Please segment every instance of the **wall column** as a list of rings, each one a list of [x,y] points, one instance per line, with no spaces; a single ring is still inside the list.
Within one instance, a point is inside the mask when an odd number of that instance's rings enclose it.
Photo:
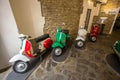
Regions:
[[[2,69],[8,66],[9,66],[9,62],[8,62],[11,57],[16,54],[18,54],[18,53],[20,42],[18,38],[18,34],[19,36],[17,26],[12,12],[9,2],[9,0],[0,0],[0,17],[1,15],[0,20],[0,69]]]

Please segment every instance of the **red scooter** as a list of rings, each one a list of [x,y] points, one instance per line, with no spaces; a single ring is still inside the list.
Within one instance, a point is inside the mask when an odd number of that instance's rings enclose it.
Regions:
[[[48,34],[45,34],[36,38],[30,38],[30,36],[26,35],[20,34],[19,38],[20,38],[22,42],[21,45],[20,49],[19,54],[17,54],[10,59],[9,62],[12,63],[13,63],[13,70],[18,73],[23,73],[28,71],[31,65],[33,65],[32,62],[32,61],[36,59],[40,59],[40,60],[42,59],[42,55],[46,53],[42,53],[44,52],[48,52],[46,51],[50,49],[52,44],[52,40],[50,38]],[[42,43],[40,42],[45,41]]]
[[[97,40],[97,36],[98,36],[100,32],[100,28],[98,24],[94,24],[91,30],[90,35],[90,39],[92,42],[96,42]]]

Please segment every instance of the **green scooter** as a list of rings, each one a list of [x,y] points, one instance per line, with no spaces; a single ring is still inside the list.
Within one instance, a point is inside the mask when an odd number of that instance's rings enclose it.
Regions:
[[[113,48],[115,52],[115,53],[119,58],[120,61],[120,39],[118,42],[117,40],[114,44]]]
[[[57,29],[56,37],[56,41],[52,44],[53,52],[55,55],[55,56],[59,56],[62,55],[63,50],[67,45],[67,44],[70,39],[70,37],[69,30],[63,30],[60,28]]]

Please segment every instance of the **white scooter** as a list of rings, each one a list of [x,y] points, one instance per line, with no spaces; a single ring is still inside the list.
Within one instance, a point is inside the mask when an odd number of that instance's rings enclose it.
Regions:
[[[78,48],[82,48],[85,44],[87,33],[86,29],[85,29],[81,26],[78,32],[78,35],[75,42],[75,47]]]
[[[52,43],[52,40],[50,39],[48,34],[45,34],[41,36],[34,39],[31,39],[30,36],[25,35],[21,34],[20,34],[19,38],[21,39],[22,43],[21,42],[21,47],[19,52],[20,53],[12,57],[9,61],[11,63],[13,63],[13,70],[18,73],[22,73],[27,72],[32,64],[31,65],[31,61],[37,58],[41,58],[42,52],[47,48],[51,47]],[[43,45],[39,45],[38,43],[44,40],[46,39],[43,44],[44,44],[44,48]]]

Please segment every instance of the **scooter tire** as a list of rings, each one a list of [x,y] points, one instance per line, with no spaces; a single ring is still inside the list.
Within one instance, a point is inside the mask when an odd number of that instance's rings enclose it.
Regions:
[[[27,72],[30,68],[30,63],[28,62],[20,61],[16,61],[13,66],[13,70],[17,73],[23,73]],[[20,62],[25,64],[26,65],[26,69],[22,71],[18,71],[16,68],[17,66]]]
[[[97,37],[95,36],[91,36],[90,39],[92,42],[96,42],[97,41]]]
[[[62,50],[62,49],[58,47],[53,49],[53,54],[57,57],[61,56],[63,51]],[[60,52],[62,53],[58,54],[55,52],[59,52],[55,50],[60,49],[62,51]]]
[[[85,44],[85,42],[81,40],[77,40],[75,41],[75,48],[81,49],[80,48],[84,47]],[[81,44],[80,44],[81,46],[78,45],[81,42]],[[81,45],[82,44],[82,45]]]

